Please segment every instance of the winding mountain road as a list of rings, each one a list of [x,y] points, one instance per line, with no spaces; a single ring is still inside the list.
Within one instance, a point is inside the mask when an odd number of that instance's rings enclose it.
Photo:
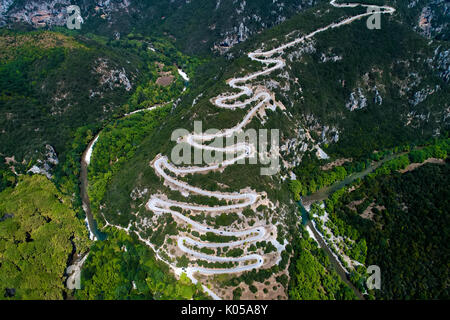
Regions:
[[[185,255],[212,262],[252,262],[252,263],[231,268],[211,269],[191,266],[186,268],[179,268],[174,265],[169,264],[176,274],[186,273],[193,282],[198,283],[195,274],[211,275],[229,273],[238,273],[258,268],[264,265],[265,259],[261,254],[251,254],[236,258],[230,257],[222,257],[204,254],[187,247],[186,244],[201,248],[217,248],[242,246],[264,240],[269,241],[276,247],[279,255],[285,246],[276,241],[275,236],[268,233],[268,226],[261,225],[239,231],[225,231],[206,226],[191,219],[179,212],[170,208],[176,207],[184,210],[214,213],[220,213],[240,210],[258,203],[261,197],[257,192],[234,193],[227,193],[210,191],[195,187],[174,177],[188,174],[203,173],[225,168],[234,164],[241,160],[254,156],[257,151],[253,145],[245,143],[241,143],[222,148],[209,146],[204,144],[217,138],[230,137],[244,129],[261,108],[270,107],[273,94],[266,88],[262,88],[250,85],[251,81],[261,76],[266,76],[285,67],[285,63],[282,58],[273,56],[283,54],[285,50],[301,43],[324,31],[346,25],[362,18],[372,16],[373,12],[368,11],[318,29],[279,47],[265,52],[252,52],[248,54],[249,58],[264,65],[262,70],[242,77],[229,80],[228,85],[239,92],[234,94],[228,93],[216,97],[213,102],[216,107],[231,110],[246,108],[256,103],[236,126],[228,129],[224,129],[214,134],[205,134],[191,133],[177,140],[197,149],[212,151],[234,155],[232,159],[206,166],[181,167],[171,164],[166,156],[159,155],[150,163],[154,170],[164,181],[184,194],[189,193],[239,203],[234,203],[224,206],[208,207],[168,200],[162,195],[152,195],[145,208],[157,214],[167,213],[191,226],[193,230],[219,235],[239,238],[248,237],[240,240],[224,243],[210,243],[198,241],[186,236],[180,236],[177,241],[177,246]],[[339,8],[371,7],[378,9],[381,14],[393,14],[396,9],[386,6],[377,6],[355,3],[347,3],[339,4],[333,0],[329,3],[334,7]],[[203,285],[203,289],[215,299],[221,299],[215,293]],[[155,249],[151,243],[137,232],[140,239]],[[249,98],[242,102],[237,100],[244,96]],[[118,227],[129,232],[130,228]],[[90,160],[86,159],[88,165]]]
[[[202,211],[212,213],[217,213],[244,208],[257,202],[259,197],[258,193],[228,194],[209,191],[194,187],[176,179],[164,171],[166,170],[175,175],[181,175],[212,171],[235,164],[239,160],[253,156],[256,151],[253,145],[244,143],[222,148],[207,146],[202,143],[223,137],[229,137],[243,130],[261,108],[268,106],[273,94],[268,90],[260,90],[256,94],[256,89],[246,84],[252,80],[269,74],[285,67],[285,62],[280,58],[271,58],[276,54],[281,54],[285,50],[315,36],[316,34],[351,23],[356,20],[373,15],[373,12],[367,12],[343,20],[337,23],[333,23],[284,45],[266,52],[252,52],[247,55],[252,60],[267,65],[275,65],[244,77],[231,79],[227,84],[232,88],[240,91],[234,94],[224,94],[214,99],[215,107],[233,110],[239,108],[246,108],[252,104],[258,102],[235,127],[223,130],[214,134],[190,134],[179,139],[179,142],[187,143],[194,148],[223,153],[231,153],[242,152],[236,157],[213,165],[202,167],[177,167],[169,163],[167,157],[159,155],[153,163],[153,167],[159,176],[180,190],[218,199],[235,201],[244,200],[244,202],[238,204],[208,208],[161,199],[154,195],[147,205],[148,209],[158,213],[169,213],[191,225],[198,231],[209,232],[231,236],[240,237],[245,234],[252,233],[259,233],[258,237],[225,244],[211,243],[202,243],[187,237],[179,237],[178,246],[185,253],[205,260],[217,262],[238,262],[252,260],[258,261],[258,263],[237,268],[216,270],[192,267],[187,270],[207,274],[217,274],[247,271],[262,266],[265,258],[256,254],[235,258],[218,257],[202,254],[188,248],[183,244],[188,243],[201,248],[205,247],[214,248],[226,246],[231,247],[262,240],[261,230],[265,230],[264,226],[247,230],[243,232],[225,232],[205,227],[187,218],[182,214],[168,208],[177,207],[185,210]],[[329,3],[335,7],[341,8],[356,7],[375,7],[370,5],[358,4],[338,4],[334,0]],[[384,6],[376,8],[383,14],[391,14],[395,12],[394,8]],[[237,100],[244,96],[250,97],[242,102]],[[270,241],[276,242],[275,238]],[[277,248],[281,249],[279,243]]]

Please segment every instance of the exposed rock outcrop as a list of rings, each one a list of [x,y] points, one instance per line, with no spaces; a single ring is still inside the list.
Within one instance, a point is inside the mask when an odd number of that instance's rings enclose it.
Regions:
[[[45,152],[43,155],[43,159],[39,159],[37,160],[35,165],[30,169],[27,171],[36,174],[41,174],[46,175],[48,179],[52,179],[52,171],[55,166],[59,164],[59,160],[55,151],[53,147],[49,145],[45,145]]]

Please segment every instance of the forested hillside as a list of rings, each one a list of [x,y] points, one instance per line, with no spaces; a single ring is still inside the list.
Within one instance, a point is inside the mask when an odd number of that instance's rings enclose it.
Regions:
[[[283,111],[278,107],[275,112],[266,111],[265,124],[261,125],[261,119],[255,119],[249,126],[256,128],[280,128],[282,132],[282,152],[283,157],[291,163],[299,162],[303,155],[302,147],[305,142],[308,151],[315,151],[317,143],[334,158],[343,156],[365,159],[375,150],[398,146],[404,143],[425,140],[440,130],[445,131],[448,125],[445,112],[448,94],[447,83],[441,76],[439,71],[428,64],[429,59],[434,57],[434,50],[427,47],[427,41],[396,22],[394,18],[382,20],[386,27],[372,33],[364,27],[362,22],[331,31],[332,35],[322,34],[315,40],[314,51],[303,54],[304,48],[289,51],[286,55],[293,57],[285,74],[277,74],[275,78],[259,81],[266,85],[275,80],[275,91],[279,100],[287,109]],[[200,68],[198,76],[193,79],[192,90],[173,111],[166,125],[159,131],[157,136],[149,137],[139,148],[132,166],[125,165],[125,170],[110,187],[110,194],[107,199],[112,209],[119,203],[120,212],[127,211],[127,201],[116,194],[129,194],[137,185],[140,189],[152,185],[153,176],[145,174],[136,179],[138,173],[149,172],[146,161],[159,152],[168,152],[173,145],[170,141],[170,134],[174,128],[182,127],[191,130],[193,120],[202,120],[210,127],[223,128],[235,124],[245,113],[239,110],[231,112],[214,109],[208,100],[225,88],[225,80],[236,74],[245,74],[255,66],[245,57],[240,56],[230,61],[220,58]],[[333,10],[328,14],[317,19],[314,8],[234,49],[236,53],[248,52],[251,47],[261,43],[268,47],[285,40],[284,36],[295,30],[304,33],[330,21],[339,20],[339,15],[346,15],[341,11]],[[240,181],[232,180],[237,168],[228,168],[220,178],[222,183],[238,188],[249,184],[258,189],[264,185],[262,176],[250,174]],[[363,109],[351,111],[346,108],[347,100],[358,87],[365,88],[372,97]],[[436,85],[441,88],[416,105],[411,99],[418,93]],[[388,61],[398,61],[401,66],[404,58],[416,56],[418,63],[410,66],[406,73]],[[426,79],[404,89],[405,93],[401,95],[400,79],[404,79],[406,86],[412,73]],[[370,91],[377,85],[383,89],[383,101],[381,105],[373,101],[375,93]],[[337,62],[321,62],[322,54],[333,55],[332,51],[343,58]],[[258,167],[246,166],[245,171],[258,172]],[[304,133],[308,131],[313,139],[305,139]],[[393,34],[398,34],[398,40],[392,40]],[[422,120],[420,114],[431,115]],[[184,119],[191,120],[186,125]],[[191,107],[193,101],[197,102]]]
[[[128,52],[110,49],[96,42],[89,43],[88,39],[83,43],[71,37],[57,33],[40,31],[29,33],[12,32],[3,30],[0,36],[2,62],[0,66],[1,108],[2,131],[0,136],[1,154],[6,157],[14,156],[16,161],[21,162],[24,158],[28,161],[33,157],[36,150],[49,143],[61,154],[64,150],[69,138],[75,129],[84,125],[96,125],[117,112],[118,108],[127,101],[144,65],[140,58]]]
[[[177,72],[177,65],[190,74],[201,61],[193,59],[178,52],[170,41],[131,35],[122,40],[112,41],[92,35],[85,37],[76,34],[44,31],[24,32],[0,30],[0,39],[2,45],[0,50],[1,62],[0,67],[1,81],[0,112],[1,116],[0,153],[2,182],[0,186],[7,185],[12,181],[11,172],[24,173],[31,169],[36,173],[43,173],[50,177],[56,173],[59,178],[63,175],[76,174],[77,169],[67,167],[76,165],[83,149],[78,149],[86,146],[90,136],[111,120],[129,112],[173,100],[180,95],[184,87],[184,81]],[[158,84],[159,79],[167,79],[167,85]]]

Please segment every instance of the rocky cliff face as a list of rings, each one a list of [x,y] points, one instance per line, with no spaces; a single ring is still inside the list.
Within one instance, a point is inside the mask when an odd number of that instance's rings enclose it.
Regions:
[[[446,0],[410,0],[407,6],[408,15],[414,16],[413,27],[415,30],[424,36],[430,38],[434,38],[448,41],[450,36],[449,22],[450,8],[450,2]]]
[[[5,24],[5,17],[8,11],[13,3],[13,0],[1,0],[0,3],[0,26]]]
[[[39,1],[24,2],[5,0],[7,1],[2,1],[2,10],[0,10],[0,19],[3,23],[20,22],[24,22],[32,25],[36,27],[41,27],[49,25],[51,26],[64,24],[67,17],[65,8],[71,4],[69,0]]]
[[[253,1],[221,0],[217,0],[215,14],[221,14],[225,9],[229,14],[229,20],[227,24],[221,27],[220,34],[220,39],[214,43],[214,49],[222,53],[226,52],[236,44],[245,41],[252,35],[268,27],[281,23],[294,14],[304,9],[313,6],[320,1],[312,0],[282,1],[278,0],[268,1]],[[213,25],[209,27],[214,30],[217,25]]]
[[[64,0],[42,1],[23,1],[3,0],[0,6],[0,21],[3,21],[3,24],[15,22],[23,22],[31,25],[35,27],[44,27],[61,26],[65,25],[68,17],[67,7],[71,5],[75,5],[79,6],[82,12],[82,16],[86,18],[99,15],[98,16],[105,18],[110,14],[122,10],[126,10],[131,3],[127,0],[114,1],[108,0],[100,0],[96,1],[88,0]]]

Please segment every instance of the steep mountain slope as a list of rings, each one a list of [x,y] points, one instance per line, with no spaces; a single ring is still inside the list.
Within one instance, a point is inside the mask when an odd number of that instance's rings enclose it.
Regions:
[[[316,0],[286,0],[282,1],[256,0],[239,1],[231,0],[199,1],[170,0],[147,1],[125,0],[80,0],[24,1],[2,0],[0,7],[0,25],[19,22],[29,24],[35,27],[43,27],[62,26],[66,24],[67,16],[66,8],[70,5],[79,5],[85,22],[82,29],[88,32],[93,32],[115,37],[133,32],[150,35],[160,35],[164,32],[176,38],[180,47],[189,53],[206,53],[211,49],[223,53],[236,44],[267,28],[271,27],[288,19],[300,11],[324,1]],[[406,22],[418,32],[426,36],[448,41],[449,27],[447,19],[450,10],[449,3],[444,0],[412,0],[410,1],[392,1],[388,2],[395,6]],[[383,6],[384,1],[372,0],[367,2]]]
[[[305,155],[317,152],[323,164],[344,156],[358,160],[370,156],[374,151],[411,143],[417,143],[433,136],[446,135],[448,131],[448,50],[448,43],[437,41],[430,42],[414,32],[405,24],[401,12],[382,18],[381,30],[369,30],[364,19],[328,30],[297,44],[266,55],[277,58],[266,65],[274,71],[251,79],[251,87],[258,93],[270,91],[274,93],[270,102],[265,98],[266,109],[255,114],[246,128],[280,129],[282,162],[281,172],[273,176],[260,176],[261,165],[237,165],[200,175],[182,174],[177,183],[172,179],[180,174],[167,163],[158,168],[165,158],[156,156],[160,154],[169,156],[176,142],[170,137],[174,129],[183,128],[192,133],[194,121],[203,121],[203,130],[214,128],[222,129],[234,127],[248,114],[249,108],[243,110],[231,100],[230,110],[213,98],[228,91],[227,80],[260,71],[260,64],[243,55],[258,49],[266,51],[299,38],[334,22],[365,13],[363,8],[334,8],[324,4],[311,9],[231,50],[228,59],[218,58],[210,64],[193,80],[192,91],[177,104],[166,124],[154,135],[145,141],[130,161],[111,181],[104,199],[95,199],[101,203],[97,218],[104,223],[135,232],[157,250],[161,259],[177,267],[197,266],[222,269],[236,268],[236,263],[222,264],[217,259],[215,264],[184,258],[178,248],[194,257],[200,256],[186,249],[175,239],[183,239],[191,250],[215,256],[223,253],[187,240],[189,235],[207,242],[223,242],[238,241],[225,232],[223,237],[206,232],[182,216],[206,223],[213,229],[228,231],[227,225],[242,230],[253,230],[258,237],[258,227],[277,227],[271,234],[276,236],[278,243],[291,242],[298,233],[297,206],[290,200],[285,180]],[[255,297],[253,283],[258,283],[258,297],[286,297],[286,283],[283,279],[291,251],[285,250],[278,261],[273,255],[258,271],[245,272],[237,277],[200,276],[201,281],[208,284],[223,297],[230,297],[235,284],[245,280],[248,286],[241,287],[246,297]],[[237,215],[224,225],[219,215],[204,216],[191,212],[200,210],[179,203],[188,203],[203,206],[240,206],[232,201],[216,201],[213,194],[239,191],[247,198],[252,191],[260,195],[266,204],[236,211]],[[255,251],[246,247],[243,251],[233,251],[231,257],[242,257]],[[276,251],[266,243],[255,248],[256,253]],[[186,193],[185,183],[195,188]],[[287,67],[279,68],[279,57]],[[211,190],[212,193],[194,191],[200,189]],[[168,200],[173,202],[173,207],[163,203]],[[280,286],[269,287],[275,280]],[[242,94],[241,102],[249,103]],[[259,57],[256,52],[251,58]]]
[[[95,43],[77,41],[72,37],[50,32],[20,33],[5,31],[0,35],[2,63],[0,67],[1,81],[0,85],[2,93],[0,111],[2,132],[0,136],[1,152],[3,156],[14,156],[18,162],[30,157],[34,151],[44,144],[50,144],[60,152],[64,149],[68,137],[74,129],[89,124],[97,124],[114,113],[130,96],[138,80],[143,64],[139,57],[119,50],[112,50]]]
[[[81,156],[83,145],[92,133],[113,118],[122,114],[172,100],[182,92],[185,80],[179,74],[177,64],[190,74],[199,62],[178,52],[170,41],[130,36],[120,40],[109,41],[103,38],[91,35],[83,36],[51,31],[23,32],[0,30],[0,73],[1,77],[0,84],[1,91],[0,100],[0,158],[3,180],[7,172],[24,173],[31,169],[35,173],[43,173],[50,177],[54,168],[68,166],[64,163],[69,153],[73,155],[72,163]]]

